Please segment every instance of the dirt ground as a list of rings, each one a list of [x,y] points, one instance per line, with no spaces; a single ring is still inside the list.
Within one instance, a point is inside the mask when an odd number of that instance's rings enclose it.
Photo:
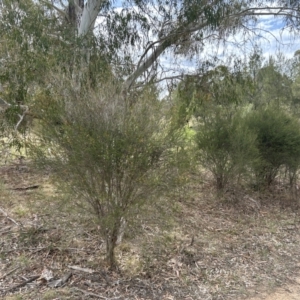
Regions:
[[[294,279],[294,283],[287,284],[285,285],[281,288],[276,289],[275,291],[266,293],[266,292],[261,294],[254,297],[249,298],[249,300],[299,300],[300,298],[300,277]]]
[[[119,266],[118,272],[109,270],[103,260],[105,253],[105,243],[98,234],[98,225],[90,214],[76,204],[81,199],[75,199],[55,189],[51,181],[51,172],[39,171],[25,161],[17,161],[0,166],[0,298],[10,300],[92,299],[147,300],[260,300],[300,300],[300,215],[295,197],[286,190],[284,184],[280,183],[272,191],[265,194],[233,189],[228,191],[222,198],[216,197],[210,178],[197,174],[188,186],[177,190],[171,196],[172,201],[157,203],[157,209],[145,206],[146,212],[142,218],[136,217],[133,223],[128,224],[128,230],[123,241],[115,250]]]

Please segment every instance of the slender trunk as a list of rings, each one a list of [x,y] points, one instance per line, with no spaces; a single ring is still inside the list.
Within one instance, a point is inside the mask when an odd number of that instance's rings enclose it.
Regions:
[[[111,269],[115,269],[117,266],[117,264],[114,251],[117,244],[119,230],[120,228],[120,222],[118,219],[113,226],[114,227],[110,230],[108,230],[106,238],[106,259]]]
[[[117,245],[121,243],[123,239],[123,238],[126,228],[127,223],[124,217],[122,217],[120,223],[120,227],[118,233],[117,241],[116,243]]]
[[[225,185],[225,179],[223,174],[218,174],[215,176],[216,180],[216,187],[218,191],[222,191],[224,189]]]
[[[297,174],[297,169],[295,168],[290,168],[289,171],[289,179],[290,187],[293,187],[295,185],[297,177],[295,176],[297,176],[296,172]]]

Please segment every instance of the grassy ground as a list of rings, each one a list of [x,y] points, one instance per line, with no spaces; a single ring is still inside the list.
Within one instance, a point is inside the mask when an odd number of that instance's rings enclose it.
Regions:
[[[165,208],[162,214],[160,209],[149,209],[146,218],[137,215],[135,223],[129,225],[128,230],[122,243],[117,247],[117,256],[119,263],[119,272],[110,272],[104,262],[105,243],[98,234],[98,226],[89,212],[80,206],[80,199],[74,199],[57,191],[51,183],[51,172],[39,171],[25,161],[15,160],[0,166],[0,292],[3,299],[15,300],[22,299],[155,299],[243,299],[252,295],[269,291],[291,280],[297,275],[300,265],[300,240],[299,231],[300,217],[298,213],[297,194],[292,194],[280,182],[265,194],[239,189],[231,189],[221,196],[216,196],[209,176],[201,174],[194,174],[190,184],[183,188],[175,191],[169,204],[161,203]],[[66,282],[59,281],[67,278]]]

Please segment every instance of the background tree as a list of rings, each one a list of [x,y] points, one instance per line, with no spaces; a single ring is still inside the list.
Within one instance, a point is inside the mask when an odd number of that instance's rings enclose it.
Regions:
[[[198,151],[197,159],[199,164],[213,173],[215,181],[216,187],[219,191],[224,189],[225,185],[232,182],[242,174],[247,172],[251,162],[257,160],[258,154],[255,144],[256,140],[255,133],[250,131],[244,119],[245,112],[243,98],[248,88],[248,77],[239,69],[235,68],[231,71],[228,67],[221,65],[212,70],[208,71],[201,76],[195,77],[191,80],[184,81],[179,86],[179,91],[177,95],[179,104],[181,108],[181,114],[187,104],[187,112],[192,110],[192,116],[186,113],[184,117],[192,118],[194,121],[193,127],[196,131],[195,140]],[[187,103],[186,99],[193,99]]]
[[[256,146],[256,137],[255,133],[251,132],[242,116],[241,111],[231,112],[231,115],[226,113],[222,108],[216,108],[214,115],[210,115],[201,123],[197,127],[196,142],[199,150],[198,159],[201,165],[207,169],[213,174],[217,190],[221,191],[225,188],[227,184],[234,184],[237,178],[248,173],[252,163],[258,159],[258,152]]]
[[[254,171],[258,183],[269,185],[274,181],[280,169],[284,167],[290,173],[290,183],[294,183],[299,157],[297,120],[292,116],[296,114],[293,109],[292,80],[286,74],[280,72],[280,61],[270,58],[265,64],[259,51],[255,50],[247,64],[242,64],[238,61],[229,68],[223,65],[217,67],[197,76],[187,77],[179,84],[177,93],[173,95],[178,107],[177,112],[179,124],[184,124],[184,120],[193,119],[193,127],[196,131],[196,141],[199,152],[198,159],[201,165],[210,170],[214,176],[216,185],[219,190],[223,189],[229,179],[233,182],[235,178],[242,174],[249,175]]]
[[[271,104],[280,107],[283,105],[289,106],[291,103],[293,98],[292,91],[292,80],[285,74],[281,72],[280,67],[276,62],[276,61],[273,57],[269,57],[269,59],[264,65],[264,66],[256,70],[252,77],[253,81],[252,89],[251,90],[247,97],[249,102],[253,103],[254,107],[263,106]]]
[[[37,2],[28,0],[21,2],[20,1],[2,1],[1,11],[11,10],[10,15],[17,13],[24,22],[16,22],[11,26],[17,29],[22,23],[23,33],[23,39],[27,40],[37,30],[32,26],[24,26],[24,24],[41,24],[42,19],[46,22],[53,22],[52,26],[44,26],[40,30],[39,43],[45,46],[55,45],[53,52],[59,43],[64,43],[72,47],[65,51],[64,59],[71,57],[76,53],[80,56],[81,70],[83,73],[82,64],[90,64],[90,48],[89,44],[91,40],[97,41],[97,47],[118,72],[122,69],[126,74],[119,76],[124,80],[123,91],[145,82],[162,80],[163,74],[158,74],[159,69],[159,61],[162,54],[169,50],[175,57],[190,56],[195,56],[204,50],[205,45],[222,41],[226,42],[227,37],[240,31],[245,33],[256,32],[253,26],[260,16],[271,15],[281,20],[283,25],[295,30],[299,30],[299,11],[296,1],[277,1],[276,5],[271,1],[207,0],[195,1],[159,0],[156,5],[149,1],[125,1],[122,8],[117,10],[113,7],[113,3],[105,0],[84,0],[55,1],[41,0]],[[35,7],[39,14],[27,14],[28,9]],[[80,71],[73,71],[73,77]],[[53,39],[51,43],[47,42],[49,38]],[[36,47],[35,43],[31,42],[32,46]],[[7,23],[5,17],[2,22]],[[101,19],[96,18],[101,15]]]
[[[249,114],[248,119],[249,128],[257,135],[257,146],[259,151],[260,159],[254,166],[257,178],[257,184],[261,186],[270,186],[274,181],[281,167],[285,167],[289,171],[290,179],[290,183],[293,184],[295,179],[296,173],[299,167],[300,159],[300,133],[298,120],[294,118],[286,112],[278,109],[277,105],[273,106],[271,105],[266,108],[261,107],[261,108]]]

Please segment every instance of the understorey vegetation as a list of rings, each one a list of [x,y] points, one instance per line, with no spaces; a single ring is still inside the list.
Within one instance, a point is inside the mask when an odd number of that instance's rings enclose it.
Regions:
[[[113,1],[91,0],[48,1],[42,0],[7,1],[0,2],[0,174],[1,220],[3,226],[0,257],[1,267],[0,283],[6,286],[0,292],[7,296],[24,291],[25,299],[37,298],[30,286],[49,292],[43,299],[54,299],[57,295],[52,288],[70,286],[64,290],[67,299],[77,299],[82,292],[87,300],[91,297],[130,299],[175,299],[221,299],[246,296],[249,288],[257,287],[262,281],[272,285],[276,276],[282,284],[288,277],[288,270],[294,272],[299,261],[299,238],[294,229],[298,227],[300,150],[300,58],[298,50],[291,59],[282,55],[265,57],[257,45],[242,58],[233,55],[228,59],[217,56],[204,58],[205,47],[221,41],[225,44],[237,33],[250,39],[262,32],[251,27],[263,15],[280,19],[282,30],[288,29],[295,34],[299,33],[300,13],[297,1],[177,1],[124,1],[122,8],[116,7]],[[193,70],[176,68],[175,61],[194,59],[197,63]],[[25,276],[26,268],[37,271],[39,275]],[[174,66],[164,58],[165,53],[174,59]],[[11,275],[21,267],[19,275]],[[39,259],[43,262],[43,268],[37,264]]]

